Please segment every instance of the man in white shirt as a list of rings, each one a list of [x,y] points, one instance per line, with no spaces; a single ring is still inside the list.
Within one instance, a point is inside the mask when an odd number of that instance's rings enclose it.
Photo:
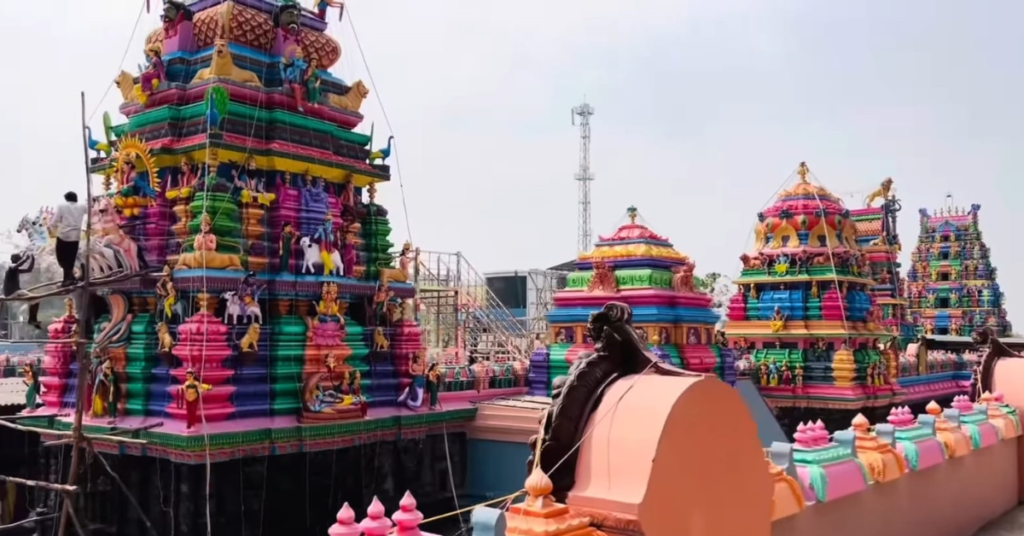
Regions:
[[[82,231],[82,223],[88,209],[86,205],[78,203],[78,198],[76,193],[72,191],[64,195],[65,202],[59,206],[50,224],[51,231],[56,234],[56,241],[55,250],[58,264],[63,269],[63,276],[62,287],[70,286],[75,284],[74,269],[77,257]]]

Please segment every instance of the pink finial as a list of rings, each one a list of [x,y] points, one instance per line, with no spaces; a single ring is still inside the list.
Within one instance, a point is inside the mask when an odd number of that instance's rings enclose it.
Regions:
[[[966,395],[959,395],[954,398],[952,405],[953,408],[958,409],[962,413],[968,413],[973,410],[973,406],[970,401]]]
[[[367,511],[367,518],[360,522],[359,525],[366,536],[386,536],[390,531],[393,523],[385,517],[385,508],[375,495]]]
[[[793,437],[797,446],[804,447],[809,447],[813,446],[811,439],[811,435],[808,431],[808,426],[801,422],[797,427],[796,432]]]
[[[998,392],[993,393],[994,398],[996,402],[1002,404],[1004,401],[1004,395],[1000,392],[996,391]]]
[[[817,446],[823,446],[829,444],[829,433],[824,424],[820,419],[813,424],[814,428],[815,442]]]
[[[398,528],[395,532],[395,536],[421,536],[419,525],[423,519],[423,515],[416,508],[417,502],[408,490],[399,504],[400,510],[396,512],[392,515],[392,519]]]
[[[336,523],[329,528],[328,533],[329,536],[360,536],[363,532],[359,525],[355,524],[355,512],[346,501],[336,516]]]

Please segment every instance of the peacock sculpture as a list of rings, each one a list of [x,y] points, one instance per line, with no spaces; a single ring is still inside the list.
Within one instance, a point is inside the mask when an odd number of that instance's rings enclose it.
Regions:
[[[218,131],[220,128],[220,123],[223,117],[227,115],[229,100],[227,90],[220,86],[212,86],[207,89],[205,96],[206,112],[206,119],[210,131]]]
[[[386,147],[377,150],[372,152],[369,157],[369,162],[372,164],[375,160],[380,159],[382,164],[386,162],[389,157],[391,153],[394,136],[389,136],[388,141]]]

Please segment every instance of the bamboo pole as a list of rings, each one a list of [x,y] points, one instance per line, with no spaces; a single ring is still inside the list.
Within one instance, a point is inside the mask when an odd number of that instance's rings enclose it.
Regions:
[[[140,431],[146,431],[163,426],[163,421],[136,428],[124,428],[97,435],[87,434],[83,434],[83,437],[92,441],[109,441],[117,443],[142,444],[147,444],[147,441],[128,438],[115,437],[119,435]],[[74,438],[67,438],[43,443],[42,446],[47,447],[59,446],[73,443]]]
[[[76,435],[74,431],[53,430],[44,428],[30,427],[19,425],[5,421],[0,420],[0,427],[4,427],[24,432],[52,435],[68,438],[72,438]],[[147,444],[147,441],[139,439],[118,437],[113,435],[99,434],[82,434],[82,437],[91,440],[143,445]],[[124,433],[138,430],[149,429],[144,427],[136,429],[127,429],[119,432]]]
[[[75,301],[78,308],[78,327],[77,360],[79,365],[77,377],[75,414],[72,432],[74,439],[68,485],[75,486],[82,457],[82,426],[84,406],[84,395],[86,388],[86,372],[88,366],[85,341],[87,324],[86,320],[89,313],[90,285],[90,258],[92,211],[88,210],[86,218],[86,227],[90,232],[86,232],[84,260],[82,274],[84,282],[78,294],[80,299]],[[92,181],[89,169],[88,143],[86,130],[87,126],[84,92],[81,92],[81,130],[86,181],[86,197],[85,202],[91,204],[92,200]],[[70,497],[65,497],[59,529],[58,536],[65,536],[69,517],[74,517]],[[75,527],[81,530],[75,517]]]
[[[77,493],[78,489],[76,486],[69,485],[55,484],[47,482],[23,479],[15,477],[0,475],[0,481],[9,482],[29,487],[35,487],[67,494]]]

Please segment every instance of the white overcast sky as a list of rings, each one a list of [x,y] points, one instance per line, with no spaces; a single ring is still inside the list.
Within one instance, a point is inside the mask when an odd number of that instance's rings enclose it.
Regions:
[[[1021,226],[1024,131],[1024,2],[1009,0],[787,1],[574,0],[499,2],[460,0],[349,0],[349,7],[376,83],[371,85],[348,24],[331,15],[331,33],[342,41],[343,59],[332,71],[347,81],[362,78],[374,92],[362,108],[381,139],[387,132],[377,96],[382,96],[397,137],[409,218],[403,212],[397,175],[378,197],[392,210],[396,244],[405,239],[408,218],[414,242],[425,249],[463,252],[480,271],[547,267],[575,255],[578,133],[570,124],[570,108],[586,97],[598,112],[593,119],[593,218],[595,234],[608,234],[624,220],[625,207],[636,204],[647,223],[695,259],[699,270],[736,274],[756,214],[799,161],[806,160],[819,180],[856,208],[883,177],[893,176],[904,208],[899,226],[907,252],[917,240],[917,208],[940,206],[947,191],[959,204],[982,203],[981,224],[1008,295],[1011,322],[1024,298]],[[142,0],[92,0],[88,2],[0,2],[0,32],[7,38],[6,81],[0,88],[0,117],[6,127],[0,155],[6,165],[0,202],[0,226],[12,225],[27,209],[58,202],[64,190],[84,190],[79,128],[79,91],[85,91],[90,112],[112,82]],[[134,71],[142,59],[142,38],[157,25],[161,0],[156,0],[133,39],[123,68]],[[120,94],[112,90],[99,108],[116,114]]]

